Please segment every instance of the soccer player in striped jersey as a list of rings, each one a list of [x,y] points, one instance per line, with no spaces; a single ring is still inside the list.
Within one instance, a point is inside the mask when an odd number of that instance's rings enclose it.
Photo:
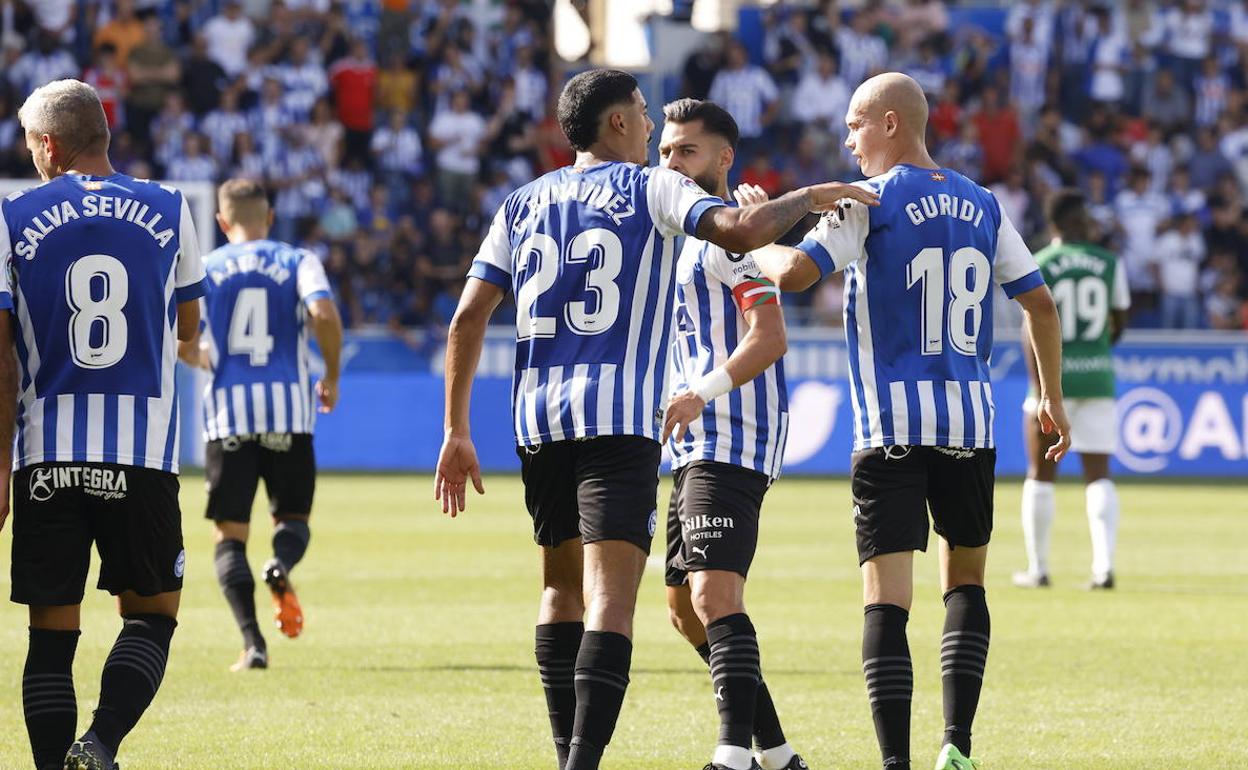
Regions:
[[[316,477],[312,438],[316,413],[332,411],[338,397],[342,324],[320,260],[310,252],[266,238],[274,218],[262,186],[251,180],[233,179],[219,188],[217,220],[229,243],[206,256],[207,291],[203,300],[207,322],[200,337],[182,345],[182,358],[212,373],[203,395],[205,462],[208,496],[206,516],[215,523],[217,578],[243,635],[244,650],[232,670],[268,667],[267,647],[256,618],[254,579],[246,555],[251,511],[260,478],[264,481],[275,526],[272,541],[273,555],[261,569],[275,608],[276,623],[284,635],[295,639],[303,628],[302,610],[289,575],[305,554],[310,538],[309,522]],[[325,362],[325,375],[314,383],[309,346],[309,326]]]
[[[110,134],[100,100],[90,85],[61,79],[35,90],[18,113],[42,185],[10,196],[0,203],[0,294],[0,328],[7,336],[0,348],[0,464],[7,470],[17,404],[11,600],[29,606],[30,638],[23,678],[23,708],[36,766],[41,770],[111,770],[121,742],[151,703],[163,677],[177,613],[185,563],[178,496],[178,396],[174,374],[178,339],[190,338],[198,323],[204,276],[196,233],[185,198],[177,190],[114,172],[108,157]],[[77,715],[72,666],[80,631],[80,612],[93,542],[101,557],[98,587],[117,596],[123,627],[103,667],[98,704],[90,728],[75,742]],[[19,397],[14,396],[13,345],[20,368]]]
[[[788,745],[767,686],[762,682],[758,639],[744,605],[745,580],[756,549],[761,505],[768,487],[779,474],[787,430],[787,395],[781,358],[786,350],[786,335],[778,288],[760,274],[750,254],[736,254],[696,238],[685,239],[676,272],[672,399],[667,407],[664,440],[670,439],[675,483],[667,518],[667,597],[672,623],[710,666],[721,724],[718,747],[707,770],[799,770],[807,766]],[[666,105],[659,151],[663,166],[684,174],[721,199],[728,199],[728,174],[734,162],[738,134],[736,122],[727,111],[712,102],[684,99]],[[756,189],[737,192],[740,203],[766,201],[766,194]],[[757,758],[750,756],[752,737],[760,750]]]
[[[451,515],[464,510],[466,481],[483,493],[469,422],[471,387],[489,316],[508,290],[515,292],[517,308],[516,371],[513,394],[514,424],[527,505],[542,554],[544,585],[536,634],[536,651],[560,766],[568,770],[596,769],[614,728],[627,686],[632,650],[632,620],[638,585],[657,522],[657,486],[668,349],[671,339],[677,237],[687,233],[741,254],[776,239],[810,210],[825,210],[846,195],[870,201],[870,192],[836,182],[814,186],[747,209],[731,208],[676,171],[644,168],[652,124],[634,77],[616,70],[592,70],[570,79],[559,98],[559,122],[577,154],[576,165],[555,170],[512,193],[500,209],[473,264],[448,336],[446,432],[435,479],[435,495]]]
[[[1110,458],[1116,450],[1117,427],[1112,347],[1126,327],[1130,296],[1124,265],[1114,254],[1094,244],[1095,226],[1081,191],[1069,189],[1056,192],[1047,203],[1047,218],[1055,240],[1035,257],[1053,294],[1063,321],[1063,389],[1072,423],[1071,450],[1080,453],[1086,486],[1085,499],[1093,552],[1091,590],[1114,588],[1113,561],[1119,511],[1117,490],[1110,476]],[[1051,441],[1031,424],[1024,425],[1029,459],[1028,476],[1023,486],[1022,519],[1029,569],[1014,575],[1014,583],[1022,588],[1043,587],[1050,585],[1048,562],[1051,526],[1054,518],[1057,464],[1046,459],[1045,451]],[[1034,367],[1029,367],[1033,386],[1023,409],[1033,410],[1039,385]],[[1025,360],[1031,363],[1030,342],[1024,337]]]
[[[919,84],[901,73],[886,73],[864,82],[850,101],[847,144],[868,179],[863,185],[880,193],[880,206],[871,209],[852,202],[823,217],[796,250],[773,247],[755,255],[762,270],[785,290],[801,290],[835,270],[846,270],[846,325],[855,423],[851,484],[865,604],[863,659],[869,697],[885,768],[910,768],[909,735],[913,677],[906,628],[912,596],[913,551],[927,549],[929,507],[937,534],[946,614],[941,653],[946,731],[937,770],[971,770],[971,728],[980,695],[989,642],[989,614],[983,585],[987,546],[991,532],[995,457],[989,360],[993,336],[991,288],[994,282],[1021,304],[1036,358],[1040,388],[1036,413],[1043,432],[1059,434],[1046,456],[1057,461],[1069,447],[1069,427],[1062,401],[1060,325],[1055,305],[1033,257],[991,193],[959,174],[934,164],[924,145],[928,106]]]

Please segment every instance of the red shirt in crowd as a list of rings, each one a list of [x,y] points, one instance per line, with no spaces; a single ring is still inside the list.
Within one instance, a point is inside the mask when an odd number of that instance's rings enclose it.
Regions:
[[[955,101],[940,101],[931,113],[930,123],[937,141],[946,141],[959,136],[963,116],[961,106]]]
[[[106,117],[109,128],[115,130],[118,126],[121,115],[120,106],[125,85],[125,74],[118,70],[93,67],[84,72],[83,80],[96,90],[100,98]]]
[[[990,184],[1003,179],[1012,166],[1016,150],[1021,140],[1021,133],[1016,114],[1012,108],[1005,108],[990,113],[982,111],[976,114],[974,118],[984,156],[982,184]]]
[[[340,60],[332,66],[329,72],[329,79],[334,92],[338,118],[345,128],[355,131],[371,131],[374,126],[374,111],[376,91],[377,69],[372,61],[356,59],[347,57]]]

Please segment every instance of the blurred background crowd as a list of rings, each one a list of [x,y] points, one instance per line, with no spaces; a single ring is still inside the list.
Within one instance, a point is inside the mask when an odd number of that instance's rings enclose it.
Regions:
[[[237,175],[263,179],[273,192],[277,221],[274,237],[303,245],[323,257],[349,326],[387,326],[420,346],[438,338],[456,303],[468,264],[495,210],[512,189],[573,159],[554,117],[554,101],[569,69],[552,51],[551,7],[545,0],[25,0],[0,0],[0,178],[33,176],[15,110],[36,86],[60,77],[81,77],[100,91],[114,134],[112,155],[118,170],[142,177],[213,182]],[[938,161],[988,185],[1034,248],[1047,243],[1042,206],[1050,190],[1075,184],[1086,191],[1103,241],[1126,261],[1137,327],[1244,329],[1248,324],[1248,221],[1248,2],[1122,0],[1114,3],[1075,0],[956,4],[934,0],[792,1],[749,15],[734,33],[706,34],[680,70],[660,78],[661,96],[712,98],[734,113],[743,135],[734,180],[757,183],[774,196],[812,182],[861,176],[843,148],[845,109],[855,86],[874,72],[897,68],[917,78],[931,99],[930,144]],[[793,323],[840,324],[842,287],[833,280],[789,303]],[[677,19],[691,4],[673,2]]]

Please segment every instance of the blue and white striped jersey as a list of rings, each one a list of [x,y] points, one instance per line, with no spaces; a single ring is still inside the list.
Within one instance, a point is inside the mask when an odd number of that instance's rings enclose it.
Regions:
[[[177,303],[194,300],[204,294],[203,271],[195,229],[184,196],[175,189],[118,173],[105,177],[65,175],[34,188],[8,196],[0,205],[0,307],[12,307],[20,374],[15,463],[17,468],[44,462],[104,462],[178,472],[178,396],[175,383]]]
[[[308,303],[331,296],[325,270],[315,254],[280,242],[261,240],[223,246],[208,254],[204,261],[206,271],[205,324],[201,342],[208,354],[213,377],[203,394],[204,434],[207,441],[238,435],[265,433],[313,433],[316,411],[306,323]]]
[[[568,167],[548,173],[511,194],[496,215],[468,275],[515,291],[517,310],[517,350],[513,395],[514,427],[518,443],[527,446],[578,437],[631,434],[658,440],[666,395],[677,236],[696,232],[698,221],[708,209],[725,204],[674,170],[611,161],[587,169]]]
[[[675,337],[672,344],[672,395],[688,389],[693,381],[724,364],[743,340],[749,328],[744,317],[745,309],[762,304],[778,304],[778,289],[762,277],[751,254],[732,254],[709,242],[687,238],[678,261],[675,315]],[[779,477],[788,428],[787,393],[782,359],[758,377],[707,404],[701,420],[690,424],[687,436],[669,438],[674,470],[697,460],[710,460],[749,468],[773,478]]]
[[[956,171],[901,165],[863,183],[881,195],[878,208],[852,203],[822,217],[799,247],[826,273],[846,270],[845,319],[855,420],[854,450],[891,445],[917,445],[984,448],[993,446],[993,403],[989,367],[993,335],[991,288],[995,280],[1010,298],[1044,284],[1036,261],[992,194]]]

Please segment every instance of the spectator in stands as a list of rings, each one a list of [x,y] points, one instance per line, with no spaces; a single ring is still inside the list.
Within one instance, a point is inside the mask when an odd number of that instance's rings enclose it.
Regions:
[[[428,132],[430,148],[438,152],[436,160],[439,198],[442,202],[458,211],[465,211],[469,196],[480,169],[480,157],[487,127],[484,119],[470,109],[470,94],[464,90],[451,95],[449,107],[438,111],[430,124]]]
[[[702,100],[706,99],[716,75],[726,64],[726,52],[731,40],[727,32],[705,36],[704,42],[686,57],[682,72],[681,96]]]
[[[417,72],[407,66],[406,57],[403,52],[397,51],[389,54],[386,67],[377,72],[377,87],[376,108],[389,113],[397,111],[405,115],[412,114],[420,100],[420,79]]]
[[[983,161],[984,155],[975,122],[968,121],[960,125],[960,132],[957,138],[946,142],[937,148],[937,156],[940,163],[946,167],[956,170],[972,179],[983,179]]]
[[[1141,110],[1144,117],[1162,127],[1164,131],[1169,132],[1177,130],[1191,118],[1191,99],[1187,90],[1177,84],[1175,75],[1168,69],[1160,69],[1154,74],[1152,86],[1146,89]]]
[[[228,168],[235,142],[235,135],[248,131],[249,123],[247,118],[238,108],[238,92],[230,88],[223,93],[218,107],[207,114],[199,122],[199,129],[207,139],[210,152],[222,168]]]
[[[781,194],[781,174],[774,166],[769,153],[758,153],[751,158],[748,164],[741,174],[740,182],[744,184],[756,185],[761,188],[771,197],[775,197]]]
[[[246,130],[235,134],[229,167],[229,175],[233,178],[242,178],[265,182],[267,178],[267,166],[256,145],[252,134]]]
[[[1164,37],[1166,48],[1168,71],[1173,71],[1180,90],[1191,91],[1202,61],[1210,55],[1214,24],[1214,15],[1203,0],[1182,0],[1166,11],[1164,17]]]
[[[110,42],[95,47],[92,53],[92,64],[83,74],[82,79],[94,88],[99,96],[111,131],[117,131],[124,123],[124,103],[128,89],[126,73],[119,63],[116,51]]]
[[[184,135],[181,145],[181,150],[170,158],[165,175],[170,181],[185,181],[214,182],[218,177],[218,167],[211,155],[205,152],[206,141],[199,133],[189,132]]]
[[[511,77],[514,87],[514,101],[516,109],[528,115],[530,120],[540,119],[543,115],[548,95],[548,87],[545,74],[536,66],[533,48],[525,47],[515,51],[515,66]]]
[[[484,73],[473,57],[455,45],[447,45],[443,51],[441,64],[436,67],[430,86],[430,91],[435,100],[435,111],[447,110],[454,95],[460,93],[468,95],[471,104],[480,98],[484,84]]]
[[[326,169],[331,171],[337,168],[340,162],[344,130],[341,124],[334,119],[332,109],[326,98],[320,98],[313,105],[310,122],[304,128],[306,140],[321,156]]]
[[[948,74],[944,65],[937,53],[935,41],[924,41],[917,47],[917,56],[903,67],[903,70],[918,82],[930,100],[935,99],[944,92]]]
[[[145,40],[146,36],[143,22],[136,16],[133,0],[116,0],[112,18],[105,24],[96,28],[92,43],[94,50],[106,45],[113,47],[119,61],[127,61],[131,51]]]
[[[165,106],[168,96],[177,90],[181,80],[181,65],[176,53],[163,40],[159,17],[151,15],[144,20],[145,40],[131,50],[127,64],[129,85],[129,91],[126,104],[127,128],[141,146],[150,146],[150,126],[157,113]]]
[[[762,149],[764,131],[776,120],[780,104],[778,88],[766,70],[749,62],[748,51],[742,43],[734,40],[728,47],[726,67],[715,76],[707,98],[721,106],[731,114],[737,122],[740,134],[736,157],[746,162]]]
[[[787,9],[780,6],[774,6],[764,14],[764,59],[767,63],[767,69],[780,88],[793,88],[804,73],[814,67],[817,51],[810,38],[806,13],[800,9]]]
[[[185,100],[180,92],[175,91],[167,94],[164,108],[152,122],[153,157],[162,170],[167,170],[171,163],[182,152],[184,136],[194,129],[194,117],[185,107]]]
[[[791,112],[801,130],[813,129],[827,137],[829,141],[819,141],[819,145],[826,150],[829,142],[839,144],[845,132],[845,118],[852,90],[839,75],[836,59],[826,51],[818,55],[816,67],[804,72],[793,94]],[[833,153],[837,148],[830,148]]]
[[[1141,165],[1148,169],[1152,181],[1151,188],[1154,192],[1163,192],[1170,178],[1171,172],[1174,167],[1174,158],[1173,153],[1165,140],[1160,126],[1152,124],[1147,127],[1144,139],[1133,144],[1130,149],[1130,162],[1134,165]]]
[[[242,73],[247,64],[247,54],[256,39],[256,31],[251,20],[244,15],[238,0],[225,0],[221,14],[210,19],[202,30],[207,44],[209,57],[219,64],[228,76],[233,78]]]
[[[855,11],[848,28],[843,27],[839,30],[836,43],[840,51],[841,70],[847,82],[857,84],[883,69],[888,60],[888,48],[882,39],[873,32],[874,21],[868,7],[864,6]]]
[[[1195,215],[1185,214],[1177,218],[1177,226],[1167,231],[1157,240],[1156,249],[1157,258],[1154,264],[1160,296],[1161,321],[1163,328],[1180,329],[1200,328],[1200,299],[1198,291],[1200,268],[1206,256],[1206,246]]]
[[[323,65],[311,55],[310,43],[306,38],[298,37],[291,43],[287,59],[272,68],[272,75],[282,84],[284,92],[284,104],[298,122],[307,120],[317,99],[327,94],[329,85]]]
[[[1088,93],[1092,100],[1114,108],[1123,101],[1126,95],[1126,86],[1124,75],[1128,62],[1131,47],[1128,40],[1114,27],[1112,17],[1108,8],[1101,6],[1092,11],[1096,29],[1091,56],[1092,75]]]
[[[281,83],[274,78],[266,77],[261,88],[260,102],[251,109],[248,115],[250,129],[259,139],[259,149],[268,158],[279,154],[281,138],[286,127],[296,125],[297,117],[286,105]]]
[[[1185,166],[1180,165],[1175,168],[1171,174],[1168,187],[1161,191],[1170,198],[1172,216],[1190,214],[1196,217],[1201,227],[1207,226],[1210,222],[1210,214],[1207,202],[1207,195],[1203,189],[1193,188],[1190,181],[1190,173]]]
[[[995,86],[983,89],[979,111],[972,118],[976,128],[983,153],[982,184],[990,184],[1003,179],[1013,164],[1018,161],[1022,137],[1017,114],[1010,105],[1001,103],[1000,92]]]
[[[1033,120],[1046,100],[1046,86],[1049,63],[1049,46],[1040,42],[1036,35],[1034,15],[1022,16],[1017,36],[1012,39],[1009,47],[1010,85],[1010,97],[1023,127],[1034,126]]]
[[[411,180],[418,176],[422,170],[422,147],[419,133],[408,123],[406,114],[396,111],[391,113],[387,125],[376,130],[373,135],[371,149],[374,156],[374,167],[382,171],[391,182],[391,189],[406,189]]]
[[[45,30],[38,33],[35,47],[20,56],[6,74],[9,83],[20,99],[24,100],[37,88],[49,82],[60,79],[78,77],[79,68],[73,56],[59,44],[57,37],[51,32]]]
[[[318,214],[327,196],[324,162],[319,152],[306,143],[304,132],[298,126],[289,126],[281,130],[280,154],[270,159],[272,185],[277,192],[274,204],[276,219],[275,228],[279,228],[281,232],[275,232],[275,239],[292,242],[306,219]]]
[[[344,125],[344,159],[359,158],[366,164],[370,162],[371,135],[374,127],[374,109],[376,98],[377,67],[372,59],[366,41],[357,39],[352,43],[350,56],[337,61],[329,71],[329,80],[334,93],[338,121]]]
[[[1194,187],[1206,190],[1211,189],[1220,177],[1232,174],[1232,168],[1219,147],[1217,135],[1213,127],[1205,127],[1198,130],[1195,135],[1196,145],[1186,165],[1191,175],[1191,180]]]
[[[206,38],[198,33],[192,38],[191,51],[183,66],[182,79],[182,89],[187,99],[191,112],[199,119],[219,106],[222,91],[229,85],[224,69],[208,55],[208,48]]]
[[[487,123],[485,135],[487,144],[486,153],[493,161],[496,167],[503,170],[514,187],[525,184],[535,178],[536,134],[533,118],[530,114],[519,109],[514,82],[508,77],[501,82],[498,98],[498,109]]]
[[[920,43],[927,42],[932,44],[938,53],[945,47],[950,20],[944,0],[907,0],[905,6],[900,12],[898,19],[898,46],[904,50],[914,50]]]
[[[1200,74],[1196,77],[1194,85],[1195,99],[1195,125],[1202,128],[1214,125],[1226,111],[1231,92],[1231,82],[1221,67],[1216,56],[1210,55],[1203,62]]]
[[[1157,236],[1171,215],[1169,201],[1163,196],[1151,190],[1151,179],[1147,169],[1139,166],[1132,168],[1128,176],[1128,186],[1115,198],[1115,211],[1122,242],[1121,254],[1127,271],[1128,283],[1133,292],[1132,312],[1145,311],[1154,308],[1158,286],[1155,265],[1157,258]]]

